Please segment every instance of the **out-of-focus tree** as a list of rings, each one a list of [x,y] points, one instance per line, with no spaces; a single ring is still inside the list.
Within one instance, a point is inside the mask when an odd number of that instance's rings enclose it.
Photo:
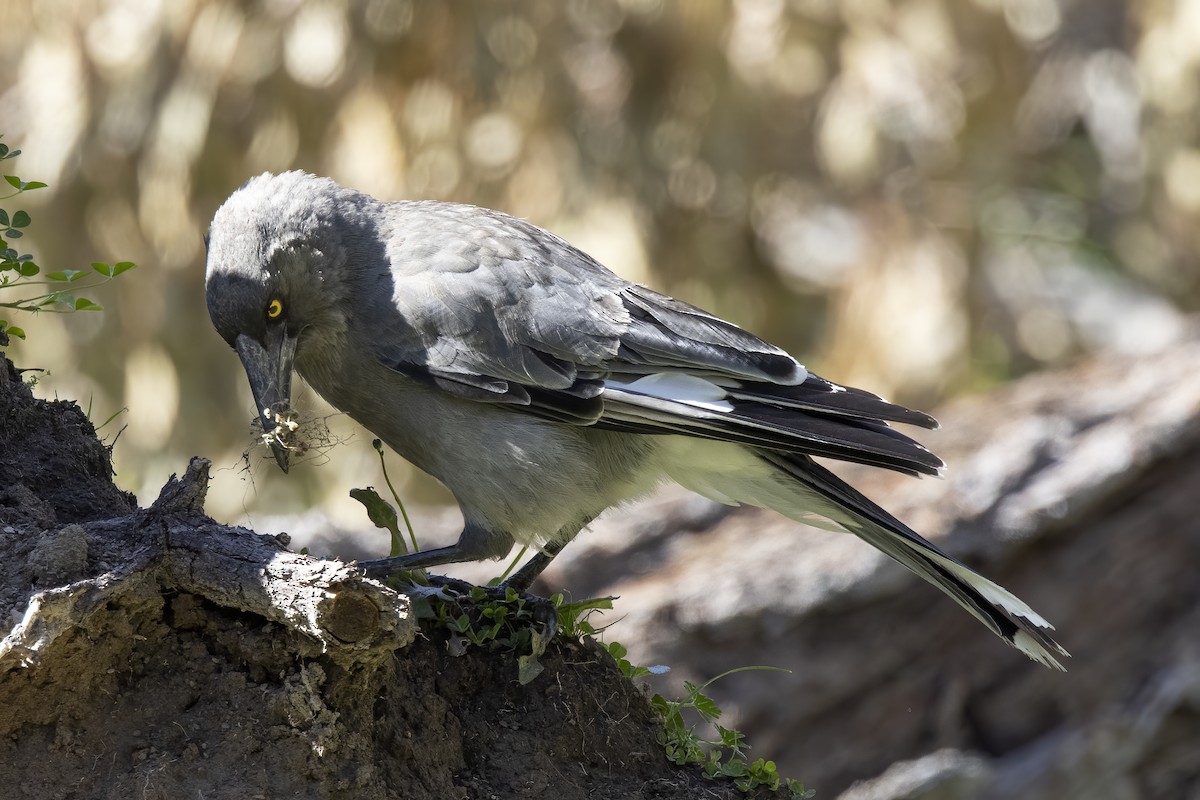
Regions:
[[[138,277],[112,289],[103,318],[30,321],[38,334],[19,360],[53,369],[48,385],[103,409],[130,408],[116,460],[131,488],[154,487],[190,453],[204,452],[235,471],[253,408],[234,357],[210,330],[203,303],[203,232],[216,205],[248,176],[266,170],[307,168],[384,198],[442,198],[497,207],[556,230],[625,275],[715,310],[807,357],[822,372],[918,403],[1104,348],[1149,349],[1171,337],[1197,303],[1200,178],[1200,1],[953,0],[511,0],[507,2],[136,0],[6,0],[0,4],[0,119],[10,142],[27,150],[21,168],[50,182],[41,216],[79,236],[32,241],[45,265],[77,263],[83,253],[138,261]],[[340,463],[338,481],[317,469],[259,486],[279,500],[340,498],[376,466],[366,440]],[[214,492],[214,511],[233,514],[249,492]],[[66,347],[104,338],[104,348]]]

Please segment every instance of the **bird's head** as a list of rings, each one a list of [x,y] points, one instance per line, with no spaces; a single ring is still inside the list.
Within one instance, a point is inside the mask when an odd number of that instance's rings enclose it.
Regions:
[[[360,225],[369,199],[327,180],[296,171],[277,175],[264,174],[243,184],[216,212],[207,237],[206,299],[210,316],[218,333],[238,353],[246,372],[265,432],[274,432],[289,410],[293,367],[298,358],[334,345],[346,329],[344,268],[347,263],[347,250]],[[267,437],[280,469],[288,469],[288,448],[278,435]]]

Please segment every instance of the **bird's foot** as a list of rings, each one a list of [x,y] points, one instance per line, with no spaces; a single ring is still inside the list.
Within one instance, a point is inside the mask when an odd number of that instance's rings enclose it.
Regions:
[[[509,619],[515,621],[526,620],[540,627],[540,635],[549,641],[558,631],[558,618],[557,607],[552,600],[515,589],[505,583],[493,586],[478,586],[460,579],[437,575],[430,575],[426,584],[440,590],[441,599],[463,605],[468,603],[479,609],[482,616],[489,620],[494,620],[498,614],[487,609],[502,607],[506,609]]]

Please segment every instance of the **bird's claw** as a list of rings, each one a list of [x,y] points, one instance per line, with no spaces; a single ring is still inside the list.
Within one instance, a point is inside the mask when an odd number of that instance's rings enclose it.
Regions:
[[[479,586],[460,579],[430,574],[428,578],[428,585],[451,592],[454,596],[448,599],[476,602],[482,600],[493,603],[523,603],[528,610],[533,622],[541,626],[542,634],[548,641],[558,632],[558,617],[557,608],[552,600],[515,589],[505,582],[494,586]]]

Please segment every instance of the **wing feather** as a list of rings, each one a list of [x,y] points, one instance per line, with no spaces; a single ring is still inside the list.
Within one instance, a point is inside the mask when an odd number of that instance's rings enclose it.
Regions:
[[[681,361],[695,371],[707,366],[717,373],[789,384],[803,382],[806,373],[794,358],[781,349],[703,310],[632,283],[620,293],[632,312],[630,328],[621,339],[625,347],[643,356],[656,356],[674,366]]]
[[[915,441],[881,423],[812,414],[751,403],[731,403],[728,411],[695,401],[686,401],[633,391],[631,387],[610,384],[605,391],[606,404],[604,418],[628,425],[641,425],[667,432],[731,441],[771,450],[811,454],[887,468],[913,475],[938,475],[944,464],[940,459]]]
[[[810,372],[803,384],[795,386],[747,383],[729,389],[729,394],[734,397],[779,407],[871,420],[880,420],[903,423],[929,429],[937,429],[938,423],[932,416],[891,403],[867,391],[835,384]]]

